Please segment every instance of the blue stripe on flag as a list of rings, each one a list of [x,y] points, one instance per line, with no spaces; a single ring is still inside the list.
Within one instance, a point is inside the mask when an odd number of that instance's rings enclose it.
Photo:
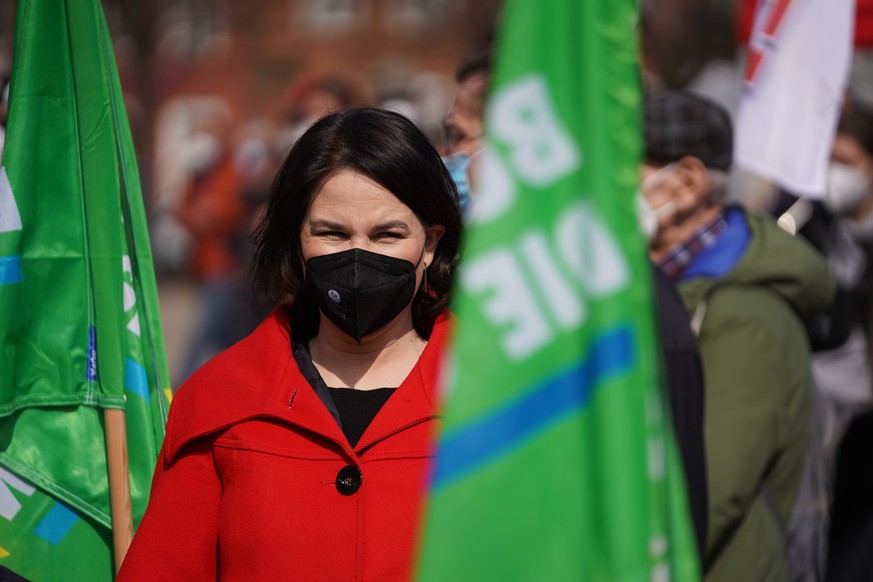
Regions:
[[[97,365],[96,342],[96,327],[92,324],[89,328],[88,357],[86,368],[86,381],[97,382]]]
[[[73,511],[60,503],[56,502],[35,529],[33,533],[44,540],[54,545],[58,545],[67,534],[79,518]]]
[[[21,257],[17,255],[12,256],[6,256],[0,257],[0,285],[7,284],[18,283],[23,279],[23,275],[21,265]]]
[[[148,400],[149,396],[148,391],[148,381],[146,372],[144,367],[128,356],[125,361],[125,388]]]
[[[439,446],[433,486],[437,489],[448,485],[512,450],[558,421],[579,411],[587,405],[595,388],[615,375],[625,372],[633,365],[634,349],[631,327],[622,325],[606,332],[595,339],[585,361],[548,381],[514,401],[465,427],[443,437]]]

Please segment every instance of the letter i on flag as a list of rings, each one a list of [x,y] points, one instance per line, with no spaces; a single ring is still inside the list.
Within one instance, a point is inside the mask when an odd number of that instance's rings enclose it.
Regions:
[[[631,581],[700,579],[679,459],[662,407],[648,258],[635,214],[634,199],[642,150],[640,112],[641,94],[637,55],[635,2],[610,0],[510,0],[507,4],[486,117],[487,140],[480,197],[474,201],[454,307],[459,319],[445,372],[444,413],[417,571],[420,581],[472,580]]]
[[[111,581],[118,558],[113,556],[112,515],[119,506],[111,507],[106,428],[118,425],[118,410],[126,424],[130,493],[134,527],[144,513],[168,409],[169,387],[154,276],[138,172],[110,38],[99,0],[18,0],[7,136],[0,178],[0,564],[33,580]]]

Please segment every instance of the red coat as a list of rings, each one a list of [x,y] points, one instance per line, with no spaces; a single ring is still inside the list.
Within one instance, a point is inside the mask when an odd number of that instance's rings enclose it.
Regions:
[[[248,337],[210,361],[179,389],[171,408],[164,445],[157,466],[148,507],[117,580],[126,581],[268,580],[383,581],[410,579],[435,429],[435,381],[448,326],[446,316],[439,319],[417,365],[372,421],[354,450],[321,400],[301,374],[292,355],[289,324],[284,309],[278,308]],[[350,495],[341,495],[336,475],[350,464],[362,473],[360,488]]]

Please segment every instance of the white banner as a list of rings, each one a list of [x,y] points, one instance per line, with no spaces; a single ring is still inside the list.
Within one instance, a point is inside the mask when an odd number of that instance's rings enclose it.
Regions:
[[[749,45],[744,91],[737,114],[735,137],[735,163],[774,182],[794,194],[821,199],[826,193],[828,162],[852,55],[855,0],[760,0]]]

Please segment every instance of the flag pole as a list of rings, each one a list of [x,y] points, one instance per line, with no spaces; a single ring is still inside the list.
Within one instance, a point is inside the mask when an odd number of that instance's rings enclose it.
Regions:
[[[132,540],[133,534],[132,504],[131,500],[125,413],[123,409],[105,409],[104,413],[109,480],[111,513],[115,568],[116,574],[120,568]]]

